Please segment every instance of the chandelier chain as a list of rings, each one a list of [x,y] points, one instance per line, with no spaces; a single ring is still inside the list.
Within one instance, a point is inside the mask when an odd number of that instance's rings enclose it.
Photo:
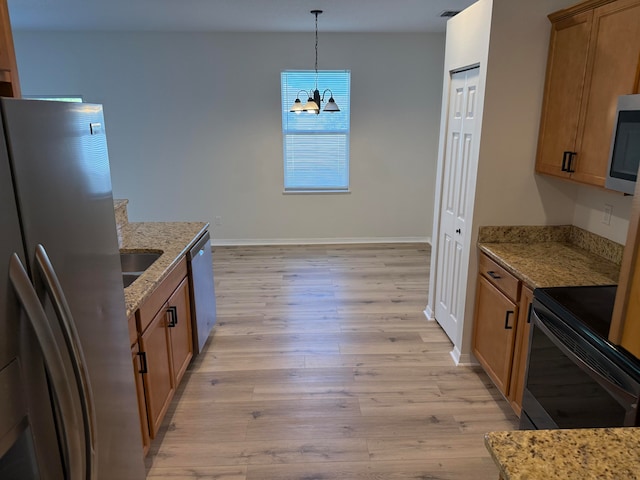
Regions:
[[[316,10],[315,15],[315,83],[316,91],[318,88],[318,14],[319,14]]]

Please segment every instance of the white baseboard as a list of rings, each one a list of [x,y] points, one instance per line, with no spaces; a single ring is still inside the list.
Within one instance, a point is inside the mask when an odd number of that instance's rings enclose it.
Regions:
[[[427,306],[423,312],[428,321],[435,321],[435,317],[434,312],[428,304]]]
[[[450,353],[450,354],[454,361],[457,366],[476,366],[480,364],[477,361],[472,355],[468,353],[464,354],[461,353],[457,346],[454,346],[454,349]]]
[[[354,238],[309,238],[287,239],[225,239],[215,238],[211,241],[213,246],[266,246],[289,245],[310,245],[355,244],[414,243],[425,243],[431,245],[431,237],[356,237]]]

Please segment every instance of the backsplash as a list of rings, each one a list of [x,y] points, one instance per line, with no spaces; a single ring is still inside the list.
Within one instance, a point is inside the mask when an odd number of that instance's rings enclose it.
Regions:
[[[479,227],[478,243],[528,243],[555,242],[570,243],[602,257],[617,265],[621,265],[624,246],[608,239],[572,225],[562,225],[558,226],[495,226]]]
[[[122,227],[128,224],[128,216],[127,209],[128,199],[114,199],[114,210],[117,230],[117,234],[119,247],[123,246],[122,245]]]

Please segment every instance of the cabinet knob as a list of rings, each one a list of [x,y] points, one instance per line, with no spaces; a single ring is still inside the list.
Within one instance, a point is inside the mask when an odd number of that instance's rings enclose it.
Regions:
[[[458,234],[461,234],[461,229],[459,228],[454,231]]]

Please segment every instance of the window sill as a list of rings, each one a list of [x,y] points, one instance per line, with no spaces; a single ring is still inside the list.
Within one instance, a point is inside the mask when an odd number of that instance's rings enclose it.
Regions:
[[[314,194],[323,194],[321,195],[330,194],[349,194],[352,192],[349,190],[287,190],[283,191],[283,195],[297,195],[301,194],[305,195]]]

